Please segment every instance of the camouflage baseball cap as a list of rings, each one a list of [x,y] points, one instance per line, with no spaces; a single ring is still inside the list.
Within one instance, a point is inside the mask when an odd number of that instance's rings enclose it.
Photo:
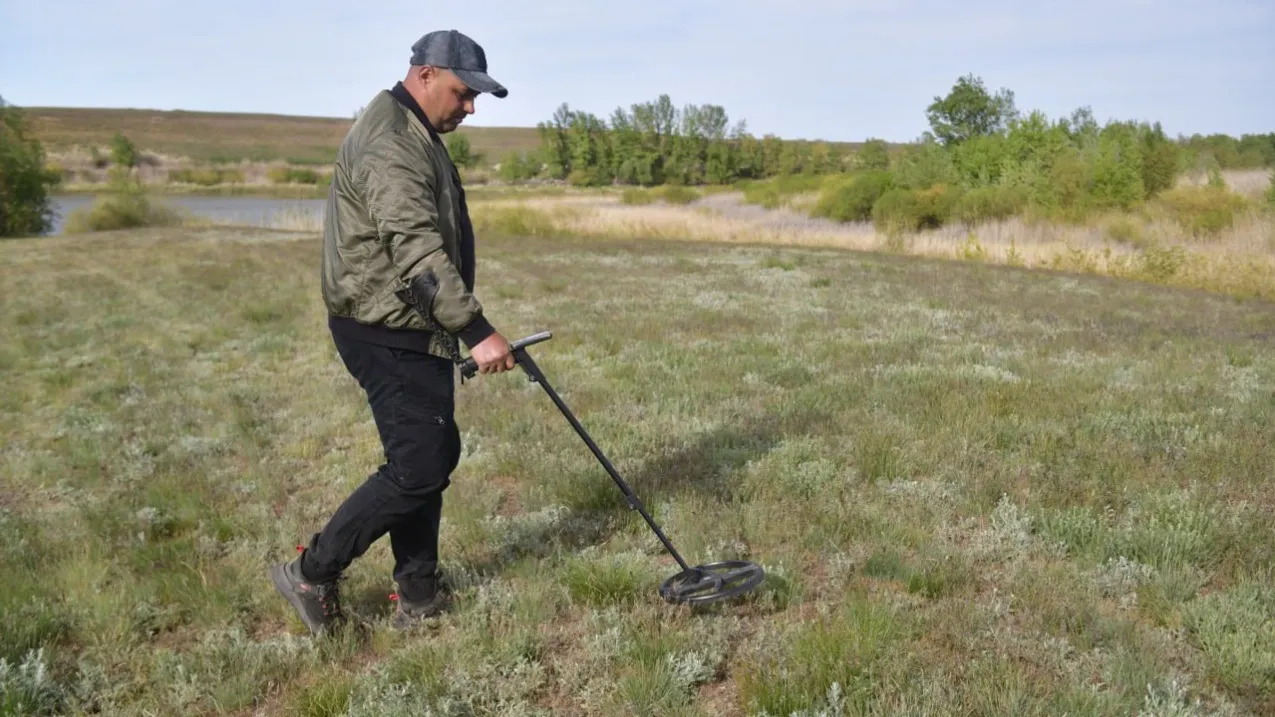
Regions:
[[[489,93],[500,98],[507,97],[507,89],[488,75],[485,51],[474,40],[456,30],[429,32],[412,45],[411,65],[431,65],[450,69],[470,88],[479,92]]]

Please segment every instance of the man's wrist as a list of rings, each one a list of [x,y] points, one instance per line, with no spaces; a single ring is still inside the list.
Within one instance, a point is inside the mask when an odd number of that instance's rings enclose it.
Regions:
[[[458,338],[465,343],[466,347],[471,350],[478,344],[496,332],[495,328],[488,321],[485,317],[480,314],[468,324],[457,332]]]

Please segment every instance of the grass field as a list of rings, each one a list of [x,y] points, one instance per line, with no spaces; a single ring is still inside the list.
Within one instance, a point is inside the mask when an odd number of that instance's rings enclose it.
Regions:
[[[330,164],[353,119],[256,114],[118,109],[42,108],[33,107],[23,109],[31,123],[33,135],[54,153],[80,147],[98,146],[109,154],[110,142],[116,132],[124,133],[140,150],[174,157],[183,157],[202,162],[285,161],[295,164]],[[541,142],[536,128],[462,127],[459,131],[468,137],[474,152],[486,155],[493,164],[510,152],[534,149]]]
[[[1274,531],[1275,305],[1102,277],[810,247],[483,236],[478,277],[489,315],[510,338],[549,329],[556,337],[531,351],[547,376],[690,560],[747,557],[768,568],[766,584],[740,602],[698,612],[659,603],[655,588],[673,569],[658,544],[539,387],[519,373],[477,379],[457,389],[466,452],[444,504],[444,566],[459,588],[455,609],[422,634],[392,634],[388,546],[379,542],[351,572],[342,593],[377,629],[313,642],[269,584],[265,567],[288,557],[381,458],[364,399],[331,350],[316,286],[319,247],[311,235],[205,228],[0,242],[0,427],[6,436],[0,466],[0,714],[367,715],[1260,715],[1275,712]]]

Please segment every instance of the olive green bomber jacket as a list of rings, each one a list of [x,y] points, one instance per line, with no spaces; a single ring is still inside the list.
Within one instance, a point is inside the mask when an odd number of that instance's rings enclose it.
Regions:
[[[443,144],[421,110],[400,85],[376,95],[352,126],[339,150],[325,211],[321,280],[322,294],[333,329],[390,345],[419,348],[454,361],[460,361],[458,338],[471,347],[494,332],[474,294],[473,235],[458,174]]]

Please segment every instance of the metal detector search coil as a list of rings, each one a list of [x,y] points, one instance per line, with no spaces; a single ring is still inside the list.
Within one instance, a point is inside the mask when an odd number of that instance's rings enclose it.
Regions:
[[[526,352],[527,347],[552,338],[551,332],[541,332],[510,343],[516,362],[528,376],[531,381],[540,385],[562,413],[624,494],[630,508],[639,512],[680,567],[681,571],[663,582],[658,590],[661,597],[669,603],[704,604],[731,598],[753,589],[764,580],[764,571],[760,565],[747,561],[726,561],[695,566],[689,566],[654,521],[640,501],[551,386],[537,365]],[[472,357],[461,364],[461,371],[466,378],[472,378],[477,372],[477,365]]]

